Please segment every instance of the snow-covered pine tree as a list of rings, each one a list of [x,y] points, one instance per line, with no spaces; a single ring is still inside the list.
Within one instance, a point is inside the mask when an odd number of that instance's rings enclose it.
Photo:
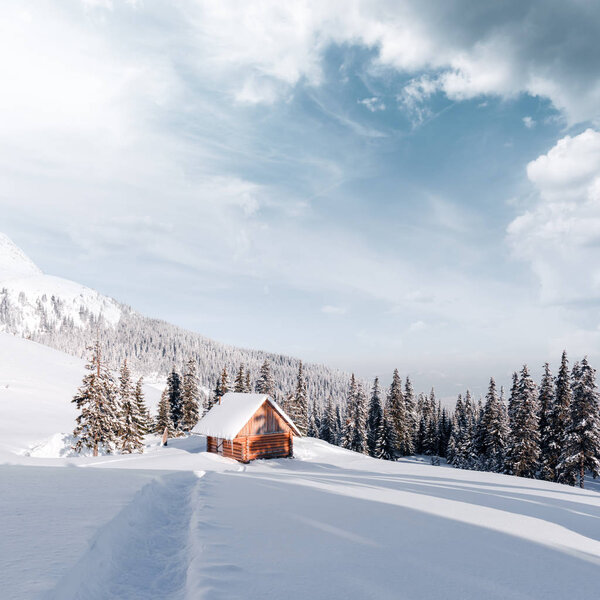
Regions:
[[[580,365],[573,371],[572,386],[571,417],[558,467],[559,481],[573,485],[577,482],[582,489],[584,485],[585,470],[589,470],[594,478],[600,476],[600,411],[598,391],[595,379],[596,371],[589,364],[585,356]]]
[[[77,439],[74,449],[80,453],[84,447],[93,450],[93,455],[97,456],[100,449],[110,453],[113,449],[120,427],[120,423],[116,387],[113,377],[103,362],[100,344],[97,340],[94,346],[87,347],[91,356],[85,367],[88,372],[84,377],[81,385],[72,401],[80,412],[76,419],[76,426],[74,430],[74,435]]]
[[[367,423],[367,443],[370,456],[379,458],[381,455],[384,429],[383,418],[383,410],[379,385],[379,379],[376,377],[373,384],[369,404]]]
[[[261,366],[259,376],[256,382],[255,391],[258,393],[269,395],[271,398],[275,398],[275,383],[271,371],[271,366],[268,360],[265,360]]]
[[[171,418],[175,434],[176,433],[182,431],[183,411],[183,402],[181,378],[174,365],[167,379],[167,387],[171,412]]]
[[[381,449],[379,457],[380,459],[395,461],[398,444],[396,437],[395,428],[389,409],[387,402],[383,412],[383,421],[381,445]]]
[[[302,361],[300,360],[294,397],[293,398],[292,418],[301,435],[306,435],[308,428],[308,401],[306,384],[304,378]]]
[[[553,417],[555,410],[555,386],[549,364],[545,362],[542,378],[539,389],[538,401],[540,409],[539,430],[540,428],[540,478],[550,481],[554,481],[556,476],[556,464],[553,459],[553,454],[550,449],[553,444],[554,433],[553,432]]]
[[[412,445],[413,441],[406,410],[406,405],[402,391],[402,383],[397,369],[395,368],[387,398],[386,405],[394,426],[397,444],[397,452],[402,456],[412,454],[413,450]]]
[[[120,420],[120,430],[118,436],[118,446],[122,453],[128,454],[136,452],[143,452],[143,445],[142,432],[140,429],[140,418],[134,394],[134,388],[131,379],[131,375],[125,358],[120,370],[119,381],[119,402],[121,419]]]
[[[222,371],[220,379],[221,379],[221,396],[219,397],[219,401],[222,396],[230,391],[229,386],[229,376],[225,366]]]
[[[319,438],[331,444],[336,444],[336,418],[332,395],[329,395],[321,421],[321,426],[319,432]]]
[[[239,393],[244,393],[246,388],[245,383],[244,369],[244,365],[240,364],[235,380],[234,385],[234,392]]]
[[[143,378],[140,377],[137,381],[134,392],[134,399],[137,411],[138,424],[140,432],[143,434],[149,433],[152,427],[150,414],[145,402],[145,399],[143,389]]]
[[[535,478],[538,472],[540,454],[539,407],[535,384],[530,375],[527,367],[525,364],[521,371],[517,388],[516,397],[513,401],[513,426],[510,434],[506,462],[507,469],[510,474],[523,477]]]
[[[358,381],[356,384],[356,390],[354,410],[354,422],[353,435],[351,445],[352,450],[359,453],[368,453],[367,442],[367,418],[368,412],[367,399],[362,384]]]
[[[252,391],[252,387],[250,371],[249,369],[246,370],[245,379],[245,385],[244,392],[247,393],[251,393]]]
[[[343,440],[344,428],[345,416],[342,412],[342,409],[338,403],[335,408],[335,439],[334,443],[339,446],[343,446]]]
[[[406,415],[408,427],[412,440],[410,451],[406,454],[413,454],[415,450],[418,430],[418,425],[417,410],[414,390],[410,378],[407,376],[405,381],[404,398],[406,409]]]
[[[460,402],[460,412],[459,409],[459,403],[457,400],[457,408],[456,412],[459,423],[459,427],[460,433],[458,437],[458,442],[455,453],[455,460],[453,464],[459,468],[466,469],[470,469],[475,468],[477,461],[477,456],[474,449],[474,434],[476,426],[476,421],[475,410],[469,389],[465,395],[464,403]]]
[[[481,420],[481,452],[479,456],[479,460],[478,469],[496,472],[502,472],[504,468],[504,463],[509,434],[504,412],[503,408],[496,392],[496,385],[494,379],[491,377]]]
[[[307,433],[307,437],[317,438],[319,437],[318,412],[316,401],[313,401],[309,414]]]
[[[166,429],[168,437],[172,437],[174,430],[172,420],[170,403],[169,398],[168,388],[165,388],[162,393],[158,406],[158,410],[154,428],[155,434],[162,435]]]
[[[561,459],[562,450],[571,421],[571,405],[572,397],[571,382],[566,351],[563,351],[559,370],[555,382],[555,395],[552,413],[550,417],[550,425],[547,436],[545,453],[543,457],[544,461],[543,466],[546,477],[553,475],[553,482],[558,480],[557,467]]]
[[[193,358],[187,362],[183,377],[182,402],[182,418],[181,427],[183,431],[188,432],[196,425],[200,417],[199,394],[196,370],[196,362]]]
[[[347,396],[345,416],[343,424],[341,445],[345,448],[352,449],[352,444],[354,437],[354,430],[356,422],[356,399],[357,383],[354,375],[352,373]]]
[[[512,375],[512,382],[508,404],[508,409],[509,427],[511,431],[514,424],[514,416],[516,411],[516,407],[518,403],[518,387],[519,377],[516,371]]]

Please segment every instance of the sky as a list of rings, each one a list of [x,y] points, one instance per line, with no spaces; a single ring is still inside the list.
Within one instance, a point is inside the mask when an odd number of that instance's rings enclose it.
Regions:
[[[285,353],[386,380],[395,366],[424,389],[433,385],[449,398],[466,387],[484,390],[490,375],[503,384],[526,361],[537,374],[546,360],[555,366],[564,347],[574,360],[586,354],[600,367],[600,3],[588,1],[358,1],[156,1],[66,0],[60,3],[7,0],[0,8],[0,227],[46,272],[84,283],[139,310],[227,343]]]

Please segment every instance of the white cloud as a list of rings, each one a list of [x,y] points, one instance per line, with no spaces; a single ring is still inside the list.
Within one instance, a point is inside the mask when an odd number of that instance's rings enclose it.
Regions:
[[[531,129],[536,125],[536,121],[530,116],[524,116],[522,120],[524,125],[526,128]]]
[[[525,12],[517,5],[490,6],[488,11],[472,11],[471,3],[461,0],[427,3],[415,1],[401,3],[378,0],[331,1],[308,5],[303,0],[223,3],[201,0],[199,13],[194,21],[201,44],[200,53],[231,89],[232,95],[248,102],[271,102],[302,80],[317,86],[323,78],[322,63],[324,52],[330,44],[357,44],[376,50],[375,64],[417,76],[405,88],[402,95],[413,111],[437,90],[456,101],[488,94],[509,98],[522,93],[549,98],[557,109],[564,111],[571,123],[599,117],[600,93],[595,62],[590,59],[598,53],[597,27],[600,11],[592,9],[586,12],[577,3],[551,2],[533,2]],[[561,28],[554,27],[554,20],[561,22]],[[430,73],[425,79],[422,74],[424,70]]]
[[[540,282],[542,299],[547,302],[564,302],[600,300],[600,132],[589,129],[574,137],[565,136],[548,152],[527,165],[527,175],[538,191],[537,201],[533,207],[515,219],[508,228],[509,239],[517,256],[529,261]]]
[[[358,101],[358,103],[363,105],[371,112],[376,112],[385,110],[385,105],[381,98],[375,97],[369,97],[371,98],[366,98]]]

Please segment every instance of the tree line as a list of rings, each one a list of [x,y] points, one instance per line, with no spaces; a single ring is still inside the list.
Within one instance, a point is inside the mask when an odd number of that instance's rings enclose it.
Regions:
[[[203,415],[229,391],[264,393],[275,399],[294,422],[301,433],[372,457],[391,460],[416,454],[429,455],[434,463],[441,457],[457,468],[482,470],[583,486],[586,470],[594,476],[600,475],[600,410],[595,371],[585,358],[569,369],[567,354],[563,352],[557,377],[553,376],[546,362],[539,386],[534,382],[526,365],[513,378],[508,402],[492,377],[484,400],[474,401],[469,391],[459,396],[452,412],[442,405],[433,392],[416,395],[409,377],[402,382],[398,370],[394,370],[389,388],[384,393],[377,377],[367,395],[363,383],[352,375],[344,398],[309,399],[303,364],[299,362],[294,390],[284,396],[280,395],[268,360],[264,360],[254,383],[250,369],[241,364],[231,379],[226,367],[221,370],[213,390],[207,397],[199,392],[196,360],[187,360],[182,376],[173,366],[160,400],[156,417],[152,418],[145,407],[141,379],[133,385],[126,360],[122,363],[117,384],[101,356],[100,345],[98,341],[91,349],[91,358],[81,387],[73,400],[80,410],[74,434],[78,440],[75,449],[92,448],[96,454],[100,446],[106,451],[134,452],[143,450],[143,434],[153,432],[173,437],[188,433]]]

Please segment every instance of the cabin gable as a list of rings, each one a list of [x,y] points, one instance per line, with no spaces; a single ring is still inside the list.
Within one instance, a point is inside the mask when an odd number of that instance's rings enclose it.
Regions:
[[[270,401],[265,400],[244,426],[237,434],[236,438],[266,434],[281,433],[287,433],[291,431],[291,427],[274,408]]]

